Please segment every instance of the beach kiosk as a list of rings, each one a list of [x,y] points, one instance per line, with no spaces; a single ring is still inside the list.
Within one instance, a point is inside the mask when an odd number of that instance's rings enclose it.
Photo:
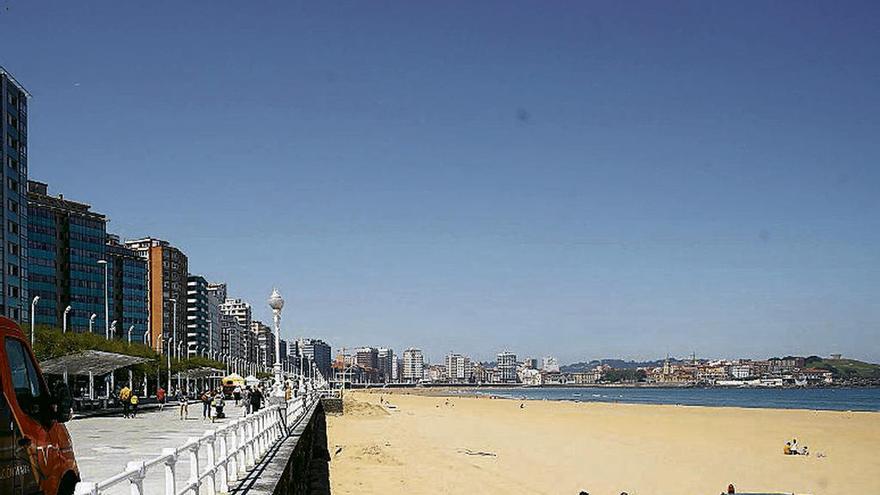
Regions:
[[[231,373],[231,374],[221,379],[223,392],[227,397],[232,396],[234,391],[236,387],[241,388],[245,387],[245,379],[240,375],[236,373]]]

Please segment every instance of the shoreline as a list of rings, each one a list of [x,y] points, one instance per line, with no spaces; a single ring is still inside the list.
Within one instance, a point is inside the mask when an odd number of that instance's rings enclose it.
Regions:
[[[557,398],[548,398],[510,397],[502,395],[475,393],[472,388],[438,387],[416,389],[384,388],[357,389],[355,393],[372,395],[381,394],[396,396],[440,397],[517,401],[542,402],[589,405],[593,404],[635,406],[685,408],[724,409],[722,410],[736,409],[748,411],[800,411],[805,412],[880,415],[880,410],[874,409],[837,409],[798,407],[773,407],[738,405],[719,405],[639,402],[622,400],[584,400]]]

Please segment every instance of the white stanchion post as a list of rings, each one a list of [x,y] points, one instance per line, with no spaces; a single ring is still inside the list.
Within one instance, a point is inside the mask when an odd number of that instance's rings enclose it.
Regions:
[[[137,474],[129,478],[130,484],[130,495],[145,495],[143,485],[143,481],[146,473],[144,463],[142,462],[128,462],[126,466],[126,471],[132,471],[137,470]]]
[[[247,429],[246,421],[242,421],[239,425],[236,437],[237,452],[236,461],[236,478],[239,479],[245,477],[247,466],[247,448],[246,427]]]
[[[205,432],[207,446],[206,458],[207,456],[207,467],[209,473],[207,487],[207,495],[215,495],[216,491],[216,479],[217,467],[215,445],[215,431],[209,430]],[[199,495],[197,493],[193,495]]]
[[[188,443],[187,447],[189,455],[190,473],[188,480],[188,485],[191,487],[192,495],[199,495],[199,488],[200,484],[199,479],[199,443],[197,438],[189,438],[187,442]]]
[[[171,456],[165,463],[165,495],[177,495],[176,489],[175,470],[177,459],[177,454],[176,450],[172,448],[169,448],[162,451],[163,456]]]
[[[246,421],[244,430],[245,442],[245,449],[246,459],[245,470],[249,469],[256,464],[254,438],[254,421],[253,417],[249,417]]]
[[[219,480],[219,492],[224,494],[228,492],[228,488],[229,456],[227,449],[227,434],[229,430],[227,432],[223,433],[218,436],[219,449],[218,460],[219,458],[217,476]]]

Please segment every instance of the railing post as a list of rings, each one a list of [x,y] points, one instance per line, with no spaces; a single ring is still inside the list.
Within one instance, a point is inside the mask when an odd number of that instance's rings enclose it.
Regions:
[[[229,460],[226,467],[227,471],[227,478],[228,482],[234,482],[237,476],[239,455],[238,436],[239,422],[234,422],[227,431],[229,436],[228,441],[228,450],[230,453]]]
[[[130,495],[145,495],[143,485],[143,481],[146,474],[144,462],[128,462],[126,466],[126,471],[137,471],[137,473],[129,478],[130,484]]]
[[[192,495],[199,495],[199,488],[200,484],[199,477],[199,439],[190,437],[187,442],[187,448],[189,452],[190,475],[188,481],[188,485],[192,490]]]
[[[162,456],[169,456],[169,458],[165,464],[165,495],[177,495],[175,475],[175,467],[177,460],[177,453],[175,449],[171,448],[167,448],[162,451]]]
[[[227,429],[218,436],[219,448],[218,459],[219,459],[217,472],[219,481],[219,492],[224,494],[228,492],[229,463],[230,463],[227,447],[227,434],[231,430]]]
[[[207,495],[215,495],[216,491],[216,476],[218,464],[216,461],[215,448],[215,433],[212,429],[205,432],[207,447],[207,469],[209,474],[208,478],[209,482],[207,486]],[[198,495],[197,491],[194,495]]]
[[[265,415],[263,410],[257,417],[255,423],[256,452],[255,456],[255,460],[258,461],[262,458],[264,453],[263,436],[263,431],[264,419]]]
[[[247,421],[243,419],[239,422],[236,434],[236,470],[235,474],[237,479],[243,478],[246,473],[247,459]]]
[[[256,460],[254,440],[254,417],[250,416],[246,420],[244,431],[246,463],[245,466],[247,470],[256,464]]]

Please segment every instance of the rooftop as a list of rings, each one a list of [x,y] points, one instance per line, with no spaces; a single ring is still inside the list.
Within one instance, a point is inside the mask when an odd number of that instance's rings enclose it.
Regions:
[[[14,76],[10,73],[0,64],[0,75],[4,76],[15,86],[22,92],[23,92],[28,99],[32,96],[23,85],[16,80]]]

